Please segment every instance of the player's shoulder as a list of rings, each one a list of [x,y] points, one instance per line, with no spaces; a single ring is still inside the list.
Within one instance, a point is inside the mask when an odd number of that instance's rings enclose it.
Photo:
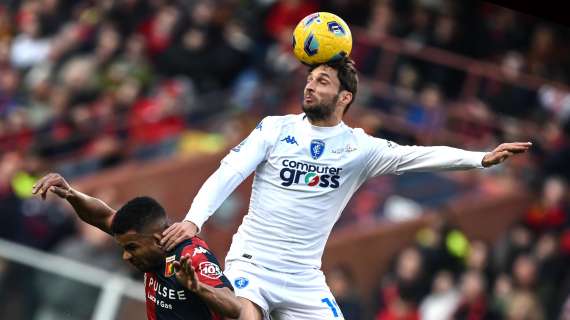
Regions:
[[[274,142],[280,137],[283,132],[291,130],[296,130],[293,128],[303,121],[301,115],[289,114],[291,115],[268,116],[264,118],[260,121],[256,127],[256,130],[259,130],[261,135],[268,141]]]
[[[392,148],[397,146],[397,144],[393,142],[380,137],[376,137],[371,135],[367,133],[361,128],[350,128],[352,134],[356,140],[359,146],[366,148],[366,147],[371,148],[382,148],[384,147],[388,148]]]
[[[358,139],[366,139],[373,138],[372,136],[367,133],[361,128],[355,128],[349,127],[347,126],[351,133],[352,134]]]
[[[210,250],[206,242],[198,236],[195,236],[191,238],[184,241],[177,245],[175,249],[177,256],[182,256],[186,254],[193,256],[197,254],[202,254],[209,253]]]
[[[361,128],[354,128],[346,126],[347,129],[349,134],[356,140],[358,144],[368,143],[370,139],[375,138],[368,134]]]
[[[299,122],[303,122],[303,114],[287,114],[289,115],[284,115],[266,116],[258,125],[262,131],[266,127],[272,130],[276,127],[280,127]]]

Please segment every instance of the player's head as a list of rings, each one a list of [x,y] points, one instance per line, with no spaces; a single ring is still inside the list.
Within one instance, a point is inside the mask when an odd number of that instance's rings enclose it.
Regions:
[[[302,106],[304,112],[310,120],[320,120],[327,119],[334,114],[338,114],[341,117],[345,114],[356,97],[358,82],[357,72],[354,61],[346,57],[339,60],[313,66],[310,67],[304,91],[304,96]]]
[[[115,239],[123,248],[123,259],[128,261],[140,270],[144,272],[149,271],[161,264],[164,257],[164,252],[159,244],[159,235],[167,225],[167,217],[164,208],[155,200],[149,197],[138,197],[129,201],[116,212],[111,225],[111,231]]]

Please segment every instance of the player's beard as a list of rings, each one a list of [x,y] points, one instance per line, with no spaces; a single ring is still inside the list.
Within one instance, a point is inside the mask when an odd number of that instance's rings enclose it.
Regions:
[[[310,106],[306,105],[304,101],[302,104],[302,109],[310,121],[317,121],[326,120],[330,118],[334,112],[336,104],[339,97],[339,93],[332,98],[332,101],[322,101],[316,105]]]

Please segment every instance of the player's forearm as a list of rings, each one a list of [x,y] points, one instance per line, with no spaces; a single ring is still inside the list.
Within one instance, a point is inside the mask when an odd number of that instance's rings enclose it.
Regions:
[[[203,284],[197,292],[196,292],[213,311],[218,314],[225,317],[232,318],[239,318],[241,311],[241,305],[239,300],[232,291],[228,288],[215,288],[208,285]]]
[[[80,219],[85,222],[98,228],[107,233],[111,234],[111,224],[112,218],[115,214],[115,210],[111,208],[105,203],[99,199],[89,196],[74,189],[70,189],[71,195],[66,198],[74,209]]]
[[[426,171],[453,170],[476,168],[483,168],[482,160],[486,153],[484,152],[475,152],[444,146],[425,147],[411,146],[401,146],[400,149],[402,156],[396,172]]]
[[[195,198],[184,220],[193,222],[199,229],[201,229],[206,220],[218,209],[226,198],[233,192],[238,185],[242,183],[245,178],[238,172],[230,166],[226,164],[222,164],[207,180],[201,188]]]

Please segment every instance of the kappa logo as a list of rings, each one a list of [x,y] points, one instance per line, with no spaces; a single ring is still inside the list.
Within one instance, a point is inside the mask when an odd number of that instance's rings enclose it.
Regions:
[[[298,145],[298,144],[294,136],[290,136],[290,135],[284,138],[285,139],[279,140],[283,142],[283,141],[289,144],[293,144]]]
[[[193,257],[197,254],[204,254],[208,253],[208,250],[202,247],[199,246],[195,248],[193,252],[192,257]]]
[[[200,272],[202,276],[212,279],[218,279],[222,276],[222,272],[220,268],[217,264],[207,261],[205,262],[201,262],[199,265]]]
[[[325,144],[323,140],[313,139],[310,145],[310,149],[311,157],[316,160],[320,158],[324,152],[325,148]]]
[[[236,288],[241,289],[245,288],[249,284],[249,280],[247,278],[243,277],[240,277],[234,280],[234,284]]]

